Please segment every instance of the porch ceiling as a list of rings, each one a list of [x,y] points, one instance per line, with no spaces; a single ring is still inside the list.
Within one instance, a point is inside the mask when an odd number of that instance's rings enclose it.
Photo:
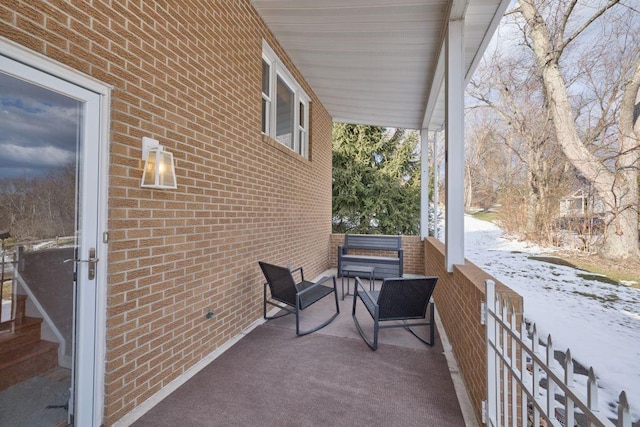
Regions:
[[[465,33],[466,81],[468,81],[510,0],[251,0],[254,6],[312,87],[335,121],[416,129],[427,128],[436,129],[444,122],[444,51],[443,47],[446,24],[449,20],[465,18]]]

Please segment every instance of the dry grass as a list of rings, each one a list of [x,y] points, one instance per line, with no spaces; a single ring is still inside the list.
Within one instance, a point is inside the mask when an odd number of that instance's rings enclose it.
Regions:
[[[640,289],[640,260],[609,260],[598,255],[593,255],[581,254],[573,252],[565,252],[557,255],[579,268],[590,272],[604,275],[618,282],[624,281],[627,282],[636,282],[630,286]]]

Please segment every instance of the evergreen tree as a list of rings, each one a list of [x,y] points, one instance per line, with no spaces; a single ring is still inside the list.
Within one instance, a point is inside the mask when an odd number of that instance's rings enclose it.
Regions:
[[[417,132],[371,126],[344,124],[334,124],[333,131],[333,232],[340,233],[380,234],[396,234],[415,235],[419,233],[420,211],[420,170],[417,156],[418,136]]]

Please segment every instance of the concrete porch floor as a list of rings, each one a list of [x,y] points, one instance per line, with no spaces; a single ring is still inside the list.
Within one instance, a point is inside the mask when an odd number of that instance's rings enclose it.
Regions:
[[[295,337],[295,317],[291,315],[268,321],[257,327],[133,423],[136,427],[159,426],[227,426],[231,425],[294,426],[337,425],[432,426],[473,426],[477,424],[455,366],[445,355],[448,351],[447,341],[437,326],[434,347],[426,346],[406,330],[399,328],[380,331],[378,351],[372,352],[358,334],[351,316],[353,297],[349,295],[342,301],[341,278],[337,278],[340,315],[328,326],[312,334],[302,337]],[[331,296],[301,312],[301,330],[325,320],[335,308],[335,299]],[[373,322],[363,305],[358,301],[357,315],[366,332],[373,332]],[[320,276],[335,274],[335,270],[330,270]]]

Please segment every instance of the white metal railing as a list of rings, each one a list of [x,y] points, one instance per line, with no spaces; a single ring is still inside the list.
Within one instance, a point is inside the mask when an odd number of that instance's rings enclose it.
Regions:
[[[517,313],[507,300],[501,301],[496,295],[494,282],[488,279],[485,283],[486,302],[483,308],[483,322],[486,326],[487,358],[487,398],[483,412],[483,422],[492,427],[505,426],[532,426],[537,427],[542,425],[570,427],[576,426],[631,427],[630,409],[624,390],[619,396],[617,425],[598,411],[598,387],[594,369],[590,369],[585,393],[577,390],[573,377],[574,368],[570,350],[566,351],[563,365],[554,360],[554,350],[551,335],[547,338],[546,349],[541,353],[538,335],[534,324],[530,338],[521,312]],[[541,385],[541,379],[546,379],[546,387]]]

